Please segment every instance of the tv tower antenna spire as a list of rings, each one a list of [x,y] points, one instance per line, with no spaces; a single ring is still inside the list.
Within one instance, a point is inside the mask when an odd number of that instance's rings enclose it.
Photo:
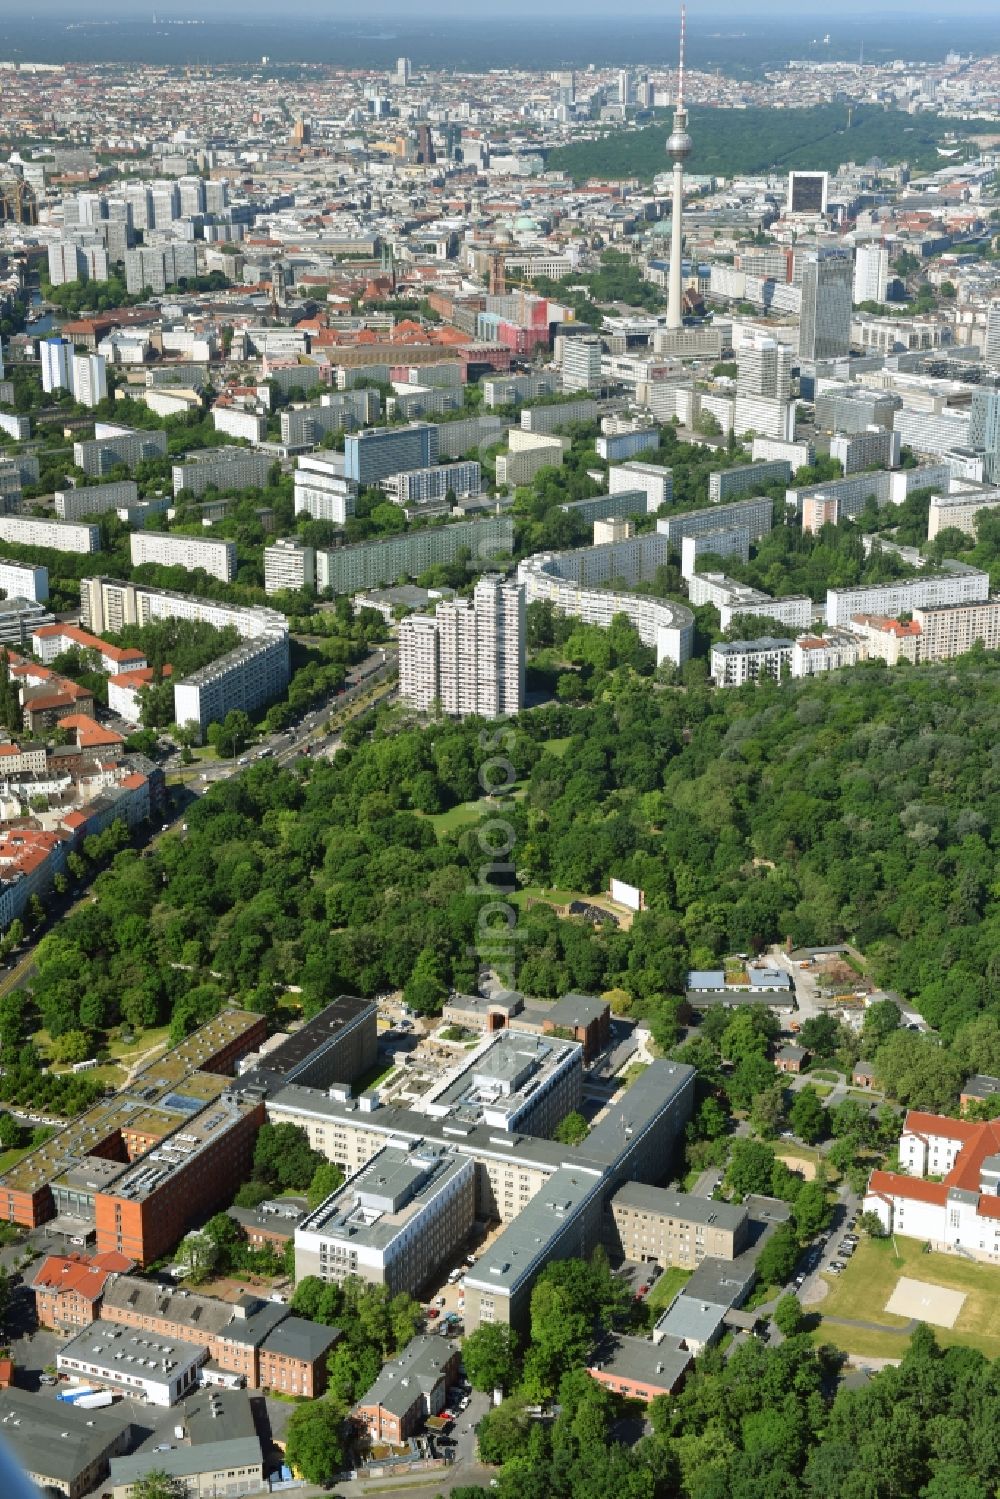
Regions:
[[[672,130],[666,144],[666,150],[673,163],[671,237],[671,250],[668,289],[667,328],[678,329],[683,326],[682,293],[682,264],[683,242],[682,224],[684,163],[692,148],[691,138],[687,131],[687,114],[683,103],[686,8],[683,4],[681,10],[679,63],[677,97]]]

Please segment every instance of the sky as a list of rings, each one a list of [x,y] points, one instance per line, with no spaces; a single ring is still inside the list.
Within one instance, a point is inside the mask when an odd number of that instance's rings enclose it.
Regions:
[[[939,0],[880,0],[867,5],[861,0],[842,0],[834,12],[824,5],[805,6],[798,0],[709,0],[704,5],[689,4],[689,23],[727,20],[752,31],[755,20],[768,20],[788,14],[808,23],[811,12],[817,26],[826,29],[846,15],[864,15],[874,20],[883,15],[908,16],[925,21],[938,17],[947,25],[947,17],[983,15],[996,18],[998,0],[958,0],[945,11]],[[274,0],[211,0],[208,6],[188,0],[97,0],[31,0],[17,12],[20,19],[69,18],[78,22],[110,18],[140,20],[156,14],[159,20],[198,18],[212,21],[227,13],[247,19],[274,20]],[[607,17],[607,0],[549,0],[540,8],[536,0],[504,0],[503,13],[530,12],[548,22],[588,14]],[[360,11],[348,0],[296,0],[296,19],[357,19]],[[630,16],[648,16],[651,22],[667,25],[680,6],[656,0],[621,0],[615,9]],[[477,0],[424,0],[420,13],[429,18],[450,14],[486,19]],[[400,17],[413,24],[416,18],[411,0],[366,0],[363,13],[368,19]]]

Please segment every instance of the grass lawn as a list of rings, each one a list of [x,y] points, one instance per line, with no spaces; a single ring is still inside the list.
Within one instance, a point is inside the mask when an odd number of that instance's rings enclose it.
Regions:
[[[460,803],[444,812],[437,814],[428,814],[427,819],[433,826],[436,834],[439,838],[449,833],[458,831],[464,827],[476,823],[486,814],[488,809],[485,801],[478,799],[472,801]]]
[[[561,738],[555,738],[544,741],[543,746],[544,750],[558,758],[562,758],[565,754],[568,747],[571,742],[571,736]]]
[[[444,812],[436,814],[417,813],[433,824],[436,835],[440,838],[446,834],[459,831],[463,828],[478,823],[482,817],[503,815],[503,803],[501,799],[492,800],[485,798],[479,798],[460,803]],[[517,788],[511,794],[509,799],[517,801],[525,798],[526,792],[524,788]]]
[[[169,1043],[169,1026],[164,1026],[142,1031],[126,1044],[120,1038],[109,1040],[106,1048],[112,1058],[127,1065],[134,1061],[141,1055],[159,1045]]]
[[[23,1158],[33,1147],[29,1145],[0,1152],[0,1172],[4,1172]]]
[[[843,1074],[832,1069],[822,1068],[824,1069],[812,1068],[808,1072],[808,1076],[810,1080],[817,1079],[821,1079],[834,1084],[843,1081]]]
[[[567,905],[574,901],[583,901],[616,915],[620,913],[622,907],[617,907],[604,895],[594,895],[579,891],[537,886],[532,886],[513,892],[509,898],[516,904],[524,905],[528,898],[536,898],[557,905]]]
[[[1000,1357],[1000,1300],[997,1296],[998,1274],[996,1267],[940,1253],[922,1253],[922,1241],[897,1236],[895,1240],[863,1240],[840,1278],[830,1277],[830,1291],[817,1308],[822,1318],[813,1340],[831,1343],[847,1351],[875,1356],[878,1343],[878,1356],[901,1356],[908,1340],[898,1336],[893,1340],[881,1334],[828,1325],[825,1318],[835,1316],[871,1322],[887,1329],[906,1327],[907,1321],[884,1310],[900,1275],[964,1292],[967,1297],[953,1329],[934,1327],[935,1338],[944,1346],[961,1345],[977,1348],[990,1358]],[[897,1353],[884,1351],[887,1341],[895,1341]]]
[[[352,1083],[352,1092],[354,1097],[358,1097],[363,1091],[370,1089],[387,1080],[396,1070],[395,1063],[391,1062],[386,1063],[378,1062],[366,1073]]]
[[[692,1271],[679,1267],[669,1267],[655,1284],[646,1299],[646,1303],[658,1313],[665,1311],[674,1298],[690,1278]]]

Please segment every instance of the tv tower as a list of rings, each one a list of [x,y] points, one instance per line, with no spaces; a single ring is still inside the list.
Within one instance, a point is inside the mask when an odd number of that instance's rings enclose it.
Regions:
[[[687,130],[687,115],[683,102],[684,54],[686,11],[681,5],[680,54],[676,107],[674,111],[672,132],[666,143],[666,149],[673,162],[671,241],[668,298],[667,328],[678,329],[683,326],[682,297],[682,222],[684,161],[692,150],[692,142]]]

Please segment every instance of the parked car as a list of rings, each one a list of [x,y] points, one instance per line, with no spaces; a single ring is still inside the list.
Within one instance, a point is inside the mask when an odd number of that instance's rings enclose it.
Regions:
[[[446,1299],[444,1295],[440,1295],[435,1298],[434,1305],[439,1308],[443,1308],[446,1304]]]
[[[838,1260],[836,1260],[831,1262],[829,1269],[831,1273],[838,1274],[842,1272],[846,1267],[845,1262]]]
[[[854,1233],[848,1233],[844,1235],[844,1242],[850,1243],[856,1245],[860,1242],[859,1236]]]
[[[440,1315],[438,1307],[432,1306],[427,1309],[427,1315],[428,1319],[435,1319]]]

